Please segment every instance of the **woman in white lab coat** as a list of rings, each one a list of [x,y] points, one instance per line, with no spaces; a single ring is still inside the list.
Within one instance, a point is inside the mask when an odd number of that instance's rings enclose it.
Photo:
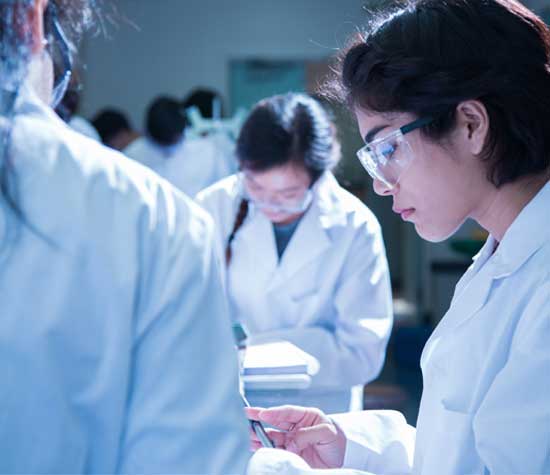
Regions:
[[[213,235],[211,218],[149,170],[73,131],[57,117],[50,106],[70,74],[71,56],[64,29],[81,26],[70,23],[91,13],[89,1],[23,0],[0,3],[0,106],[0,310],[0,473],[241,473],[248,457],[246,427],[238,394],[237,364],[225,313],[224,299],[211,244]],[[54,70],[61,72],[52,93],[52,58],[62,58]]]
[[[329,418],[319,411],[293,407],[249,411],[249,416],[268,422],[284,431],[270,434],[277,445],[304,458],[279,451],[259,451],[250,468],[251,473],[313,473],[313,467],[363,470],[374,473],[412,473],[425,475],[470,474],[550,474],[550,95],[550,32],[539,18],[513,0],[418,0],[396,13],[388,14],[344,54],[338,89],[353,108],[366,146],[357,154],[374,179],[375,192],[393,198],[394,210],[414,225],[421,236],[435,242],[450,236],[468,218],[473,218],[491,233],[488,241],[457,286],[449,310],[430,338],[421,357],[424,387],[416,430],[398,413],[373,411]]]
[[[154,100],[148,108],[146,122],[146,135],[135,140],[122,152],[127,156],[150,168],[187,195],[193,197],[201,190],[214,183],[227,175],[225,158],[220,155],[216,146],[206,138],[200,137],[187,137],[186,132],[187,119],[182,104],[173,98],[162,96]]]
[[[198,200],[212,215],[217,226],[220,251],[225,255],[227,271],[227,290],[233,318],[245,324],[255,342],[288,340],[319,360],[320,368],[308,390],[298,391],[250,393],[251,403],[270,405],[285,403],[317,404],[328,411],[342,411],[362,408],[361,394],[363,385],[377,376],[383,364],[386,346],[392,323],[390,280],[380,227],[375,217],[362,202],[340,187],[331,172],[339,157],[339,149],[328,114],[317,101],[305,95],[289,94],[267,99],[256,105],[243,127],[237,142],[237,156],[242,172],[220,182],[199,194]]]

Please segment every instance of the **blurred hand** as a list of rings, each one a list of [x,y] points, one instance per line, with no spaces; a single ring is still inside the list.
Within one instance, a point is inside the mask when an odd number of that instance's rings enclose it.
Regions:
[[[294,406],[282,406],[268,409],[254,408],[244,408],[248,419],[260,421],[274,427],[279,430],[267,430],[268,435],[273,442],[276,448],[284,449],[300,456],[313,468],[340,468],[343,464],[346,446],[346,438],[340,429],[319,409]],[[251,450],[256,450],[263,447],[254,433],[251,429]]]

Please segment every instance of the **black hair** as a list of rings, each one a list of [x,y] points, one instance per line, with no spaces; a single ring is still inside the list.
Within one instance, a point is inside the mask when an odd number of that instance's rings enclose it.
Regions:
[[[103,143],[105,144],[109,143],[112,138],[121,132],[133,130],[132,129],[131,125],[126,115],[120,110],[107,108],[98,112],[92,120],[92,124],[100,136]]]
[[[326,170],[332,169],[339,160],[339,148],[334,129],[327,112],[319,102],[304,94],[289,93],[285,95],[277,95],[261,101],[254,107],[241,129],[236,146],[236,154],[241,168],[256,171],[263,171],[293,162],[304,166],[314,181]]]
[[[213,90],[201,88],[197,88],[190,92],[184,99],[182,103],[184,110],[194,106],[198,108],[203,118],[208,119],[213,119],[213,104],[214,100],[220,101],[220,107],[221,110],[222,103],[221,97],[219,93]],[[222,116],[224,111],[220,110]]]
[[[436,117],[435,121],[421,130],[423,134],[434,141],[444,139],[454,126],[457,106],[464,100],[480,100],[488,111],[490,130],[482,155],[487,164],[488,179],[497,187],[525,176],[545,173],[550,165],[550,32],[540,18],[515,0],[412,0],[401,8],[389,10],[374,20],[366,33],[358,36],[342,54],[336,80],[328,85],[328,95],[342,99],[350,106],[378,112],[408,112],[420,117]]]
[[[146,122],[146,127],[147,133],[152,140],[161,145],[169,146],[176,143],[183,137],[187,122],[184,110],[179,102],[175,99],[170,97],[163,96],[155,99],[148,108]]]

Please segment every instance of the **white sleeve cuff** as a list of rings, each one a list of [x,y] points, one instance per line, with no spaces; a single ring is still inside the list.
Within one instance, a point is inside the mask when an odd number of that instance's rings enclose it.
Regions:
[[[407,424],[402,414],[394,411],[358,411],[331,416],[333,420],[346,437],[346,448],[344,457],[343,468],[350,468],[358,470],[365,470],[375,473],[411,473],[415,441],[415,430]]]
[[[362,469],[366,466],[368,455],[368,451],[366,447],[356,440],[352,431],[346,430],[346,423],[340,424],[337,419],[343,419],[336,416],[332,416],[331,419],[338,429],[343,433],[346,438],[346,446],[343,464],[341,468]]]

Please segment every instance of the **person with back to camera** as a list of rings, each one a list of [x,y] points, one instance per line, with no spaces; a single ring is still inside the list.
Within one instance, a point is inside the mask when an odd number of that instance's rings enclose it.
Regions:
[[[242,473],[248,458],[246,428],[238,392],[238,368],[212,243],[212,221],[201,209],[149,170],[70,129],[53,111],[71,75],[72,56],[68,35],[82,28],[98,7],[89,0],[0,0],[0,303],[0,473],[156,473],[215,474]]]
[[[251,334],[251,343],[281,340],[291,342],[319,360],[321,370],[313,377],[311,388],[297,392],[250,394],[251,404],[284,403],[317,404],[329,412],[362,409],[362,385],[374,379],[381,369],[392,324],[391,289],[384,245],[379,224],[368,208],[355,197],[340,187],[331,171],[341,157],[333,125],[321,104],[312,98],[301,94],[286,94],[265,99],[255,106],[243,126],[237,141],[236,153],[241,172],[221,181],[200,193],[196,199],[215,219],[219,249],[226,263],[226,286],[232,317],[246,326]]]
[[[283,473],[316,474],[315,468],[335,468],[321,473],[359,473],[441,475],[476,474],[550,474],[550,224],[550,34],[544,22],[515,0],[417,0],[386,14],[345,52],[336,89],[353,109],[366,144],[357,154],[373,178],[375,192],[393,199],[393,207],[425,240],[440,241],[451,235],[469,217],[491,232],[485,245],[457,285],[451,305],[424,348],[421,360],[424,387],[416,429],[395,412],[372,411],[329,417],[317,410],[295,407],[248,410],[249,417],[270,423],[282,431],[269,433],[276,446],[290,452],[259,450],[248,469],[253,474]]]
[[[136,139],[123,151],[127,156],[150,168],[189,196],[194,197],[199,191],[220,179],[217,164],[217,149],[207,139],[200,137],[186,137],[187,120],[181,103],[170,97],[160,96],[152,102],[147,111],[146,126],[147,131],[146,136]]]

